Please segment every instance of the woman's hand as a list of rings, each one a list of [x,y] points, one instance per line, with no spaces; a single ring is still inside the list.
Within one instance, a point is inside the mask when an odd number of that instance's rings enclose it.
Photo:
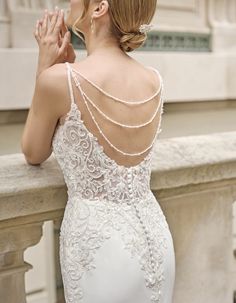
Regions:
[[[42,71],[57,63],[71,62],[72,63],[74,62],[76,57],[75,52],[71,43],[71,36],[64,22],[64,14],[62,10],[59,11],[57,7],[54,12],[49,14],[47,10],[45,10],[44,18],[42,20],[38,20],[36,24],[36,28],[34,34],[36,39],[39,46],[39,56],[38,61],[37,78]]]
[[[66,57],[65,61],[67,62],[74,63],[76,58],[76,55],[72,44],[71,41],[68,45],[67,50]],[[68,29],[66,25],[65,24],[64,17],[63,17],[61,30],[59,38],[59,46],[61,46],[63,42],[63,38],[68,31]],[[54,13],[50,13],[50,21],[51,19]],[[70,37],[71,39],[71,36]]]

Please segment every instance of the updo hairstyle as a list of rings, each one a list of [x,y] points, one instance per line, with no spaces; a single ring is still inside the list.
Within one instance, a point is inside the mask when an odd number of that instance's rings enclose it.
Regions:
[[[145,42],[147,38],[147,33],[139,33],[139,27],[143,24],[150,24],[155,14],[157,5],[157,0],[107,0],[109,4],[109,13],[111,20],[111,24],[110,33],[115,36],[121,48],[125,52],[130,52],[142,46]],[[78,22],[85,18],[89,8],[90,3],[94,1],[98,3],[102,0],[84,0],[84,10],[81,17],[76,20],[72,26],[72,30],[74,34],[80,37],[78,28],[75,26]]]

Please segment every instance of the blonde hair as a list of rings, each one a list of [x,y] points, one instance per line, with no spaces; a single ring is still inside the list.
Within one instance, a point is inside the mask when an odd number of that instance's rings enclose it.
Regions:
[[[130,52],[137,48],[141,47],[145,42],[147,38],[147,33],[139,33],[139,27],[143,24],[149,24],[154,16],[156,11],[157,4],[157,0],[107,0],[109,4],[109,13],[111,21],[111,26],[110,31],[112,35],[116,37],[119,44],[122,50],[126,52]],[[85,18],[88,11],[91,0],[84,0],[84,9],[81,17],[76,20],[72,26],[72,30],[74,34],[78,36],[84,41],[84,40],[78,32],[80,30],[75,26],[78,22]],[[97,2],[101,2],[101,0],[92,0]]]

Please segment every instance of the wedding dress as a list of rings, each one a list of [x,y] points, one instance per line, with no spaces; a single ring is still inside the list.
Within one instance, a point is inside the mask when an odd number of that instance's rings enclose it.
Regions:
[[[107,138],[94,117],[90,108],[94,107],[110,121],[124,127],[132,127],[113,120],[104,113],[99,108],[84,92],[76,75],[82,75],[67,62],[68,85],[70,96],[71,107],[64,120],[59,122],[56,128],[52,142],[53,151],[63,173],[67,188],[68,198],[60,230],[60,262],[66,303],[171,303],[175,278],[175,256],[172,238],[166,219],[159,204],[150,188],[151,163],[154,143],[160,130],[161,119],[152,144],[146,150],[151,149],[146,157],[137,165],[131,167],[120,165],[106,154],[95,135],[86,127],[81,117],[81,113],[76,103],[72,85],[72,79],[81,94],[89,112],[100,132],[110,145],[124,154],[133,155],[121,151],[113,144]],[[93,86],[117,102],[129,103],[129,101],[122,100],[114,97],[105,92],[94,83],[87,79]],[[163,113],[163,102],[161,96],[159,106],[154,114]],[[158,71],[151,67],[160,78],[161,87],[154,96],[162,93],[162,79]],[[140,104],[149,102],[153,97],[136,103]],[[153,116],[146,125],[153,120]]]

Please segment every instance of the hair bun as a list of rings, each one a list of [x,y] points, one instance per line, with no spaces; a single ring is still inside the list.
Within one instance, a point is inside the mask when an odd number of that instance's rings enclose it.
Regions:
[[[145,33],[141,33],[137,32],[139,33],[128,33],[121,36],[120,41],[120,45],[123,50],[127,52],[130,52],[137,48],[138,48],[143,45],[147,38],[147,36]]]

